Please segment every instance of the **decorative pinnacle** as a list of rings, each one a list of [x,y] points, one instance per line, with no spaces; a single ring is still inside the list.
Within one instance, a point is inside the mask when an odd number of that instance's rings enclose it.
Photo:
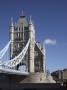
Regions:
[[[32,24],[32,20],[30,15],[29,24]]]
[[[11,26],[15,26],[13,24],[13,17],[11,17]]]

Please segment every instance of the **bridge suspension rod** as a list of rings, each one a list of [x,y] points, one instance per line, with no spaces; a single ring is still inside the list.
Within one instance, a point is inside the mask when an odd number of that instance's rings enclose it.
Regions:
[[[0,51],[0,58],[1,60],[7,51],[10,45],[11,41],[11,39],[6,46]]]

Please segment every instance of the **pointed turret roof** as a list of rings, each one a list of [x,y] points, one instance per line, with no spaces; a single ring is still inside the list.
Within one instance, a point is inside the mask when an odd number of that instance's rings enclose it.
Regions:
[[[22,13],[17,23],[17,27],[18,25],[19,27],[22,26],[23,23],[24,27],[27,27],[28,25],[28,23],[25,16],[23,10]]]
[[[29,24],[32,24],[32,20],[30,15],[29,22]]]
[[[31,16],[29,18],[29,25],[33,25],[34,26]]]

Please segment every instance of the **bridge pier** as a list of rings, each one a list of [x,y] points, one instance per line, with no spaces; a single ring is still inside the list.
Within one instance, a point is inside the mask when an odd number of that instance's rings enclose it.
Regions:
[[[48,78],[46,78],[45,73],[41,72],[37,72],[35,73],[31,73],[28,75],[22,75],[10,74],[4,73],[0,73],[0,83],[5,84],[3,83],[7,83],[8,86],[10,82],[11,84],[14,83],[22,84],[25,83],[54,83],[56,82]]]

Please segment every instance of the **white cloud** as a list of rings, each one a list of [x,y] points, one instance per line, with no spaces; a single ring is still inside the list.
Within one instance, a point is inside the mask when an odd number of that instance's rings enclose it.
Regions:
[[[46,39],[45,42],[45,44],[55,45],[56,44],[56,40],[54,39]]]

